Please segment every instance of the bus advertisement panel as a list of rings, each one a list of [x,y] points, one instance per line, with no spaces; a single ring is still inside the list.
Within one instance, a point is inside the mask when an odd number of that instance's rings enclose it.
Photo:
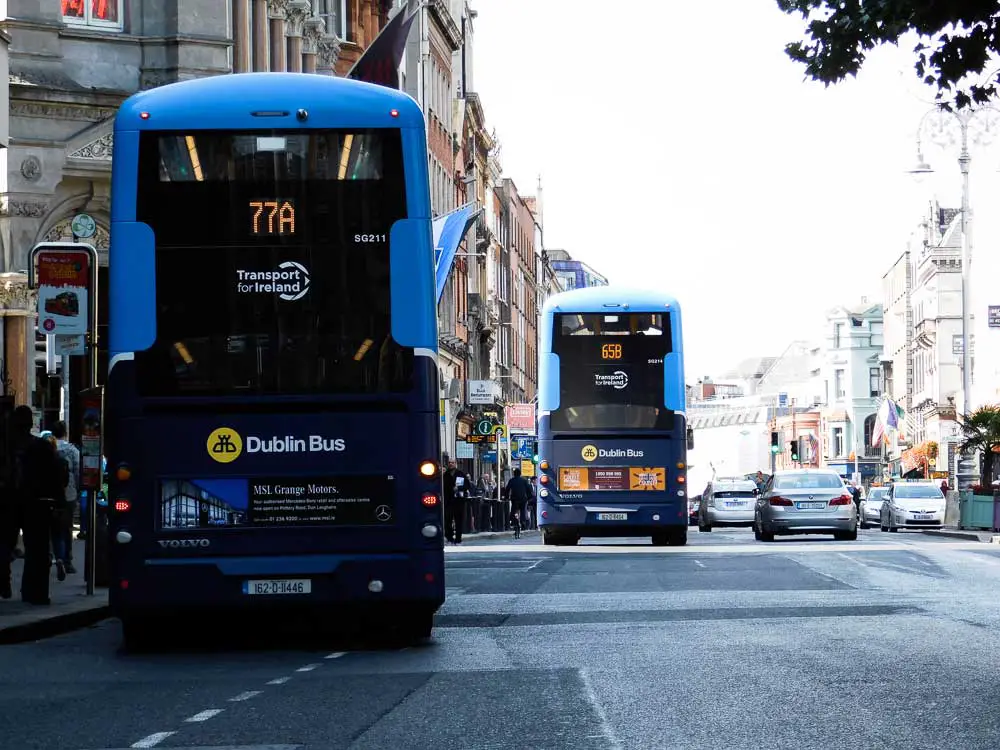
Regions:
[[[122,620],[127,642],[152,638],[160,615],[167,610],[333,608],[347,618],[370,613],[417,636],[429,635],[434,613],[444,600],[435,308],[423,116],[411,98],[394,90],[331,77],[273,74],[241,74],[177,83],[139,94],[126,101],[116,119],[110,274],[110,362],[107,392],[107,446],[112,500],[112,607]]]
[[[548,299],[543,311],[539,395],[539,524],[546,544],[576,544],[581,537],[651,536],[655,544],[686,544],[686,457],[688,442],[686,423],[680,310],[675,299],[650,292],[627,292],[611,286],[563,293]]]

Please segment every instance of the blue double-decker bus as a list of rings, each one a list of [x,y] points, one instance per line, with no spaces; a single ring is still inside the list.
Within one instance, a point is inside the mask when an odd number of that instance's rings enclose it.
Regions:
[[[415,637],[429,637],[435,613],[444,600],[436,314],[426,136],[422,112],[407,94],[364,83],[316,75],[263,73],[221,76],[172,84],[135,95],[123,104],[115,121],[109,292],[109,372],[105,396],[106,450],[110,474],[111,607],[123,624],[126,645],[154,641],[162,615],[289,613],[297,608],[332,611],[351,621],[393,624]]]
[[[681,310],[675,298],[657,292],[597,287],[556,294],[547,300],[542,313],[539,362],[539,450],[538,521],[545,544],[576,545],[582,537],[650,536],[655,545],[685,545],[687,538],[687,451],[692,440],[686,422]]]

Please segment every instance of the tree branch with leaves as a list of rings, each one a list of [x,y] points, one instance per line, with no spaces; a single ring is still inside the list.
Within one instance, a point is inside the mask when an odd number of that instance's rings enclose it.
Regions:
[[[947,109],[985,103],[996,95],[1000,69],[996,59],[1000,46],[1000,4],[995,0],[777,0],[778,7],[789,15],[799,14],[806,23],[806,40],[788,43],[784,49],[791,59],[804,65],[807,76],[828,86],[858,74],[871,50],[887,44],[898,45],[904,36],[914,31],[919,39],[914,49],[916,74],[924,83],[937,89],[936,100]],[[998,68],[983,78],[984,72],[992,65]]]

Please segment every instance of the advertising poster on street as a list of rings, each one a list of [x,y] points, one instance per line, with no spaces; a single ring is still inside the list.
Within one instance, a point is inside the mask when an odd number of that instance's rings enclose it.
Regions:
[[[87,250],[53,246],[39,249],[35,254],[37,268],[35,280],[38,291],[38,330],[45,334],[87,334],[89,324],[89,301],[91,273],[91,257]]]
[[[80,392],[80,411],[82,424],[81,435],[81,487],[92,490],[100,489],[102,485],[102,458],[103,454],[102,431],[103,388],[93,388]]]

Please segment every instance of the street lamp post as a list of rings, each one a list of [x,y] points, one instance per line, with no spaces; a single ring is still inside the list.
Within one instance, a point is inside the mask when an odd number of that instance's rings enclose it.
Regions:
[[[972,159],[969,148],[970,140],[977,145],[988,145],[992,140],[1000,122],[1000,111],[989,105],[952,112],[936,106],[921,118],[917,133],[917,165],[909,172],[918,177],[934,172],[925,160],[921,146],[921,134],[927,132],[931,142],[944,148],[954,145],[957,139],[959,147],[958,163],[962,178],[960,221],[961,240],[962,322],[962,413],[967,414],[971,411],[975,402],[973,398],[972,308],[971,279],[972,254],[969,173]],[[956,127],[959,135],[956,140]]]

